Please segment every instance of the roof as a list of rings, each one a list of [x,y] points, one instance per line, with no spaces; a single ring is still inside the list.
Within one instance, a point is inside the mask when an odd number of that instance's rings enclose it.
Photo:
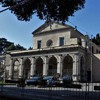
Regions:
[[[52,30],[63,29],[70,28],[74,28],[72,26],[64,24],[58,22],[50,21],[46,21],[46,22],[34,31],[31,33],[35,35],[37,34],[41,34],[43,32],[47,32]]]

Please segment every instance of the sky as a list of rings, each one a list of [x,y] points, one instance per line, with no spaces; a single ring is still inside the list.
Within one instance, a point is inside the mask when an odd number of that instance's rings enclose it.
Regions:
[[[42,25],[45,21],[41,20],[40,20],[35,16],[33,16],[33,17],[29,22],[21,21],[18,20],[17,17],[8,10],[6,11],[5,11],[1,13],[0,14],[0,38],[5,38],[9,41],[14,43],[15,45],[18,44],[19,44],[24,47],[28,49],[29,47],[33,47],[33,37],[32,32]],[[89,35],[91,38],[92,34],[94,36],[98,33],[100,33],[100,0],[86,0],[85,6],[84,9],[78,10],[80,11],[75,12],[73,17],[69,17],[69,21],[65,23],[68,24],[74,27],[77,26],[77,29],[82,33],[85,35]],[[0,5],[0,10],[4,9],[1,6]]]

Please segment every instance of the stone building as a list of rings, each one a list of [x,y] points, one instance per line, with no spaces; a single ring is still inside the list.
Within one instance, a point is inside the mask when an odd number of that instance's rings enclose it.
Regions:
[[[75,28],[69,25],[63,25],[63,24],[51,21],[52,22],[46,22],[32,33],[33,35],[33,48],[32,50],[18,51],[13,51],[9,53],[6,59],[6,68],[7,72],[6,76],[8,79],[25,78],[29,78],[36,74],[43,75],[54,75],[57,73],[59,73],[61,77],[65,75],[73,76],[72,77],[73,81],[87,81],[85,80],[91,81],[89,80],[95,81],[99,81],[100,79],[98,78],[97,78],[100,72],[98,62],[100,63],[99,56],[100,48],[91,41],[88,36],[86,36],[81,33]],[[98,74],[95,72],[99,72]],[[96,70],[95,68],[96,65]]]

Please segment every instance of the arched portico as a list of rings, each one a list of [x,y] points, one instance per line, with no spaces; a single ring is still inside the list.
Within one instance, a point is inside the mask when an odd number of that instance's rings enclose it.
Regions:
[[[61,77],[65,75],[73,76],[72,77],[74,81],[75,81],[79,80],[80,76],[80,74],[82,70],[80,67],[80,65],[82,65],[82,66],[81,67],[84,68],[84,66],[81,64],[85,63],[84,62],[83,58],[80,58],[80,55],[79,54],[75,54],[69,55],[71,54],[66,55],[60,54],[59,55],[55,55],[51,56],[52,55],[37,57],[24,58],[20,58],[15,62],[15,66],[18,66],[17,62],[18,63],[19,60],[19,79],[20,78],[28,78],[32,77],[32,76],[37,74],[40,75],[56,75],[54,74],[59,73]],[[12,65],[13,66],[14,59],[11,59],[11,71],[9,71],[9,76],[13,76],[12,71],[13,73],[12,69],[13,69]],[[80,59],[83,59],[81,61],[80,63]],[[14,68],[17,69],[18,69],[18,68]]]
[[[20,71],[19,66],[20,64],[18,59],[16,59],[13,63],[13,77],[14,79],[18,79],[19,77],[19,69]]]
[[[85,81],[86,72],[85,65],[84,66],[85,62],[83,55],[80,59],[80,77],[81,81]]]
[[[62,76],[67,75],[72,76],[73,72],[73,60],[71,56],[69,55],[68,55],[64,57],[63,62],[63,63]]]
[[[48,75],[55,75],[57,72],[57,60],[55,56],[53,56],[49,59],[48,64]]]
[[[43,75],[43,61],[41,57],[40,57],[36,59],[36,67],[35,74],[42,75]]]
[[[23,78],[25,79],[30,78],[30,74],[31,62],[29,58],[28,58],[24,60],[23,65]]]

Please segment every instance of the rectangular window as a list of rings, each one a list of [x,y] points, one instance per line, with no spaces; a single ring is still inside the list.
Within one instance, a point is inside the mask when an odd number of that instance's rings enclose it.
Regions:
[[[41,40],[37,41],[37,48],[40,49],[41,47]]]
[[[64,37],[60,37],[59,40],[59,46],[63,46],[64,44]]]

